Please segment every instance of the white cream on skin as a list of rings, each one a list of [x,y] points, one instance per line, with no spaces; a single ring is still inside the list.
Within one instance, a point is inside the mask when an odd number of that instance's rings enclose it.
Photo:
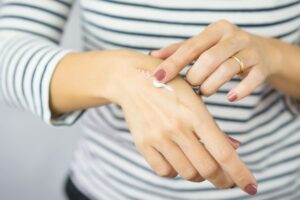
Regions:
[[[159,88],[163,88],[169,91],[174,91],[174,89],[169,85],[162,83],[158,81],[154,78],[153,77],[153,82],[152,82],[154,87]]]
[[[162,88],[166,90],[171,91],[173,92],[174,90],[170,85],[162,83],[158,81],[152,76],[150,72],[143,70],[138,68],[137,70],[142,73],[145,77],[152,79],[152,83],[155,88]]]

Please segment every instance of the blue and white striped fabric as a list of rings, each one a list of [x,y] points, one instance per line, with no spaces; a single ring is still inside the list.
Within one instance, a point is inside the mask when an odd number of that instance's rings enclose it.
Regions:
[[[84,50],[128,48],[144,52],[162,47],[174,42],[188,38],[198,33],[211,23],[219,19],[227,19],[247,31],[264,36],[273,37],[295,44],[300,44],[300,0],[193,0],[177,1],[163,0],[159,1],[143,0],[80,0],[81,22],[84,44]],[[71,167],[73,181],[80,190],[92,199],[152,199],[193,200],[250,199],[246,194],[238,189],[218,190],[208,183],[191,183],[180,178],[168,179],[156,176],[135,148],[121,109],[116,105],[111,105],[86,111],[80,122],[84,135],[81,139]],[[290,101],[285,101],[286,96],[267,86],[263,86],[250,96],[238,103],[227,103],[226,94],[239,80],[234,78],[211,97],[204,99],[205,103],[219,125],[226,133],[242,141],[242,145],[238,150],[240,155],[254,173],[259,183],[259,193],[251,198],[260,200],[273,199],[285,200],[300,199],[300,116],[290,109]],[[0,94],[7,103],[20,109],[32,112],[50,124],[72,124],[81,115],[80,111],[67,114],[61,119],[52,120],[49,108],[49,84],[56,65],[69,50],[61,49],[58,45],[66,19],[74,2],[69,0],[5,0],[0,7]]]

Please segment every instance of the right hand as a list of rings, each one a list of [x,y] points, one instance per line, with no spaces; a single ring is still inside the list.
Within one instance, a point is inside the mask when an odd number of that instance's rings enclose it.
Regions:
[[[178,77],[169,83],[176,91],[172,92],[159,88],[154,88],[150,79],[145,77],[137,68],[151,72],[160,64],[161,60],[145,55],[134,52],[128,52],[126,58],[134,58],[128,66],[125,61],[121,66],[114,68],[113,83],[110,88],[111,94],[111,99],[122,107],[128,125],[134,140],[135,144],[139,151],[153,169],[159,176],[168,177],[174,177],[178,174],[185,179],[193,181],[202,181],[206,179],[219,188],[230,188],[236,184],[246,192],[252,195],[256,193],[256,181],[254,177],[239,157],[235,150],[224,133],[219,128],[209,113],[201,99],[196,95],[188,84],[182,79]]]

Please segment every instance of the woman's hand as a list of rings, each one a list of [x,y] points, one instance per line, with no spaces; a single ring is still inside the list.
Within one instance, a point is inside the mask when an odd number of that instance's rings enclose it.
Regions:
[[[154,76],[162,82],[167,82],[174,78],[185,66],[195,61],[193,65],[186,75],[188,82],[193,85],[198,86],[199,84],[201,94],[208,96],[214,93],[224,84],[237,74],[244,78],[236,87],[232,88],[228,94],[228,101],[237,101],[252,93],[257,87],[270,77],[279,71],[279,65],[281,57],[277,48],[274,39],[264,38],[245,32],[229,22],[222,20],[208,26],[206,29],[199,34],[185,41],[171,45],[158,51],[153,51],[150,55],[166,59],[155,71]]]
[[[140,69],[151,72],[161,61],[148,56],[132,52],[127,54],[127,58],[132,57],[136,60],[132,62],[131,66],[124,65],[120,67],[115,68],[115,72],[112,78],[115,82],[111,89],[110,99],[122,106],[123,111],[134,141],[139,151],[157,174],[161,176],[172,177],[178,174],[185,179],[193,181],[203,181],[205,178],[219,188],[228,188],[237,185],[250,194],[256,194],[256,182],[250,171],[246,167],[237,154],[226,136],[218,127],[209,113],[201,100],[184,80],[178,77],[173,80],[169,85],[176,91],[169,91],[162,88],[157,88],[153,87],[152,82],[153,78],[141,73]]]
[[[69,54],[63,58],[56,70],[51,81],[51,108],[54,114],[58,115],[66,112],[100,106],[109,103],[116,103],[122,106],[127,121],[135,143],[141,153],[158,175],[172,177],[178,173],[187,180],[197,181],[208,180],[219,188],[227,188],[236,184],[250,194],[256,194],[256,181],[252,175],[235,151],[238,145],[227,137],[218,127],[201,100],[183,79],[178,77],[169,84],[175,89],[174,93],[160,88],[154,88],[149,77],[144,76],[138,69],[152,71],[163,61],[140,53],[123,50],[113,50],[111,51],[100,51]]]

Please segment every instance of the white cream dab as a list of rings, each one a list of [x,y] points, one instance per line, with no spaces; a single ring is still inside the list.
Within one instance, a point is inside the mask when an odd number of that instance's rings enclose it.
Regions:
[[[150,78],[152,79],[152,83],[155,88],[164,88],[166,90],[170,91],[174,91],[174,90],[170,85],[162,83],[158,81],[152,76],[150,72],[143,70],[138,68],[137,70],[143,74],[146,78]]]
[[[153,78],[153,86],[157,88],[163,88],[169,91],[174,91],[174,90],[171,86],[160,82]]]

